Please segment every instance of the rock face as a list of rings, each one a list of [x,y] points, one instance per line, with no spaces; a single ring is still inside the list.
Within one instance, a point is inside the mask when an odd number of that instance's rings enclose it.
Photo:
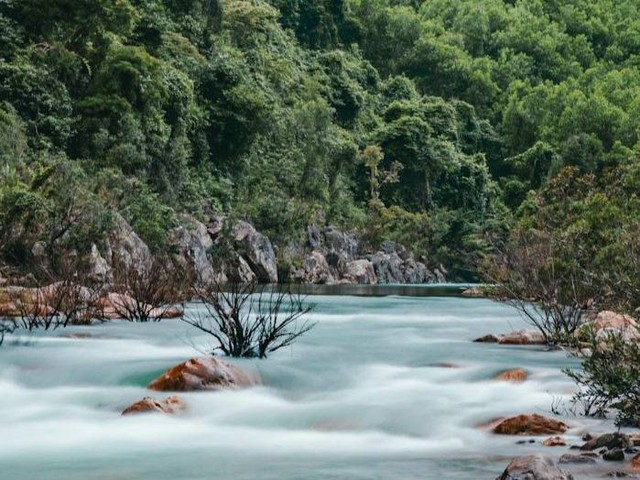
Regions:
[[[152,257],[150,249],[134,231],[122,216],[116,214],[114,218],[114,228],[109,236],[107,248],[108,252],[107,259],[108,265],[113,265],[114,260],[120,261],[127,267],[131,267],[135,265],[148,265],[151,261]]]
[[[518,368],[520,369],[515,369],[502,372],[495,378],[499,380],[512,382],[517,383],[524,382],[527,378],[527,373],[524,369]]]
[[[493,428],[493,432],[497,434],[510,435],[545,435],[564,434],[568,428],[567,425],[562,422],[536,414],[530,415],[520,415],[503,420]]]
[[[145,413],[157,413],[174,414],[186,410],[186,405],[178,396],[171,396],[162,401],[156,400],[150,397],[146,397],[126,408],[122,413],[122,415],[127,415]]]
[[[250,224],[244,221],[240,221],[232,228],[232,235],[237,250],[246,261],[256,275],[258,281],[264,283],[277,283],[278,279],[277,264],[276,256],[271,243],[267,237],[258,231]]]
[[[534,330],[522,330],[512,332],[505,335],[499,339],[499,343],[505,345],[544,345],[547,343],[542,333]]]
[[[501,476],[495,480],[574,480],[571,474],[564,472],[557,467],[552,460],[541,455],[529,455],[531,456],[520,457],[513,460],[507,467]]]
[[[379,283],[383,284],[396,283],[404,283],[405,277],[403,272],[404,262],[396,252],[393,252],[389,254],[381,251],[371,255],[370,260],[374,268],[375,273]]]
[[[149,389],[157,391],[192,391],[237,389],[261,384],[259,377],[225,361],[213,357],[191,359],[172,368],[149,384]]]
[[[363,259],[350,262],[346,265],[345,270],[344,279],[350,282],[358,284],[365,284],[372,285],[377,283],[377,278],[372,263],[368,260]]]
[[[185,270],[194,272],[197,278],[204,282],[210,282],[219,280],[215,272],[208,255],[209,250],[213,247],[214,243],[205,225],[193,218],[185,215],[181,217],[181,225],[174,229],[170,235],[169,244],[172,250],[176,252],[173,257],[177,264]]]
[[[335,283],[335,279],[331,271],[331,269],[324,255],[320,252],[314,251],[306,258],[303,268],[297,271],[294,275],[295,280],[305,283],[316,284],[330,284]]]

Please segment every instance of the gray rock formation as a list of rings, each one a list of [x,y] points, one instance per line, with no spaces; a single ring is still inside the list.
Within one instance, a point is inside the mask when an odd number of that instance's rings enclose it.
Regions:
[[[346,264],[345,268],[344,279],[352,283],[373,285],[378,282],[373,265],[369,260],[363,259],[352,261]]]
[[[573,480],[573,476],[559,469],[551,459],[538,454],[516,458],[509,464],[501,476],[498,477],[497,480]]]
[[[256,276],[258,281],[264,283],[277,283],[278,279],[277,264],[276,256],[272,245],[269,239],[264,235],[256,230],[252,225],[245,221],[239,221],[234,226],[232,230],[232,237],[237,251],[244,259]]]

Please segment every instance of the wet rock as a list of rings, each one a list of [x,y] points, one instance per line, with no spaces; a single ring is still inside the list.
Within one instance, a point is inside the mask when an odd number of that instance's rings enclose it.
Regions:
[[[122,415],[127,415],[145,413],[157,413],[174,414],[186,410],[186,405],[178,396],[171,396],[162,401],[156,400],[150,397],[146,397],[126,408],[122,413]]]
[[[486,335],[473,340],[474,342],[485,343],[498,343],[500,339],[496,336],[491,334]]]
[[[524,369],[519,368],[519,369],[508,370],[501,373],[495,378],[498,380],[507,381],[511,382],[518,383],[524,382],[527,378],[528,374]]]
[[[593,464],[598,463],[596,459],[592,457],[587,455],[573,454],[564,454],[560,457],[559,462],[561,464]]]
[[[261,384],[260,378],[226,361],[213,357],[191,359],[172,368],[149,384],[149,389],[157,391],[190,391],[238,389]]]
[[[497,434],[510,435],[548,435],[565,433],[568,428],[567,425],[562,422],[536,414],[529,415],[520,415],[503,420],[493,428],[493,432]]]
[[[462,292],[461,295],[466,297],[475,298],[485,297],[486,295],[485,294],[480,288],[476,287],[472,287],[472,288],[467,289]]]
[[[633,471],[637,471],[640,472],[640,454],[636,455],[632,458],[630,466]]]
[[[370,256],[370,260],[374,268],[375,273],[379,284],[400,283],[404,283],[404,275],[403,270],[404,266],[404,262],[397,253],[393,252],[389,254],[382,252],[378,252]]]
[[[624,449],[633,446],[629,436],[622,433],[616,432],[601,435],[590,440],[581,447],[581,450],[591,451],[603,448],[610,450],[617,448]]]
[[[246,261],[256,275],[258,281],[264,283],[277,283],[278,279],[276,256],[270,241],[266,236],[259,232],[250,224],[244,221],[239,221],[233,228],[232,236],[238,252]]]
[[[558,436],[554,436],[547,439],[543,441],[542,445],[546,447],[567,446],[567,441],[563,438]]]
[[[528,455],[530,456],[520,457],[515,459],[510,463],[502,474],[495,480],[573,480],[573,476],[559,469],[551,459],[540,455]]]
[[[435,283],[435,277],[422,262],[417,262],[412,258],[409,259],[405,260],[404,271],[404,279],[405,283],[414,284]]]
[[[603,459],[607,461],[623,461],[625,457],[623,450],[619,448],[613,448],[603,454]]]
[[[362,259],[360,260],[356,260],[348,263],[345,267],[344,279],[350,282],[358,284],[366,284],[370,285],[378,283],[373,266],[369,260]]]
[[[530,330],[522,330],[509,333],[500,338],[498,343],[505,345],[546,345],[546,340],[541,332]]]

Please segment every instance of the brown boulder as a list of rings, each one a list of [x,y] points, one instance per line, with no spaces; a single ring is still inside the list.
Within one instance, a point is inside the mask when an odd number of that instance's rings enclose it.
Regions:
[[[524,382],[527,378],[528,374],[524,369],[520,368],[516,369],[505,371],[499,374],[496,378],[498,380],[507,381],[511,382],[518,383]]]
[[[191,391],[236,389],[258,385],[262,383],[259,377],[225,361],[213,357],[191,359],[172,368],[149,384],[149,389],[157,391]]]
[[[547,342],[544,336],[541,332],[533,330],[523,330],[511,332],[499,339],[499,344],[508,345],[546,345]]]
[[[5,303],[0,303],[0,317],[13,317],[20,316],[20,312],[17,306],[14,302],[9,302]]]
[[[477,287],[473,287],[463,291],[460,295],[471,298],[479,298],[484,297],[486,296],[483,290]]]
[[[171,396],[162,401],[156,400],[150,397],[146,397],[126,408],[121,414],[124,415],[146,413],[157,413],[174,414],[185,410],[186,406],[180,398],[175,396]]]
[[[520,415],[508,418],[502,421],[492,429],[495,434],[511,435],[549,435],[565,433],[568,427],[562,422],[536,414],[530,415]]]
[[[631,461],[631,469],[634,471],[639,471],[640,473],[640,454],[638,454],[634,456]]]
[[[598,313],[592,325],[595,332],[605,329],[625,330],[629,328],[635,328],[638,326],[635,320],[630,316],[621,314],[611,311],[602,311]]]
[[[567,446],[567,441],[563,438],[558,436],[554,436],[549,438],[544,441],[543,442],[543,446],[547,447],[566,446]]]
[[[495,480],[573,480],[573,476],[559,469],[552,460],[541,455],[528,455],[530,456],[521,457],[514,459],[507,467],[501,476]]]

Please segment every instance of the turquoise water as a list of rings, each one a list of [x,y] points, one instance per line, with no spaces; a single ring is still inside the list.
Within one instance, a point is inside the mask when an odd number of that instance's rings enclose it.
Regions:
[[[189,411],[178,417],[155,415],[120,417],[123,408],[147,395],[163,397],[145,389],[145,385],[162,371],[207,349],[209,340],[178,319],[154,324],[111,323],[92,327],[76,327],[52,333],[8,338],[0,351],[0,479],[72,480],[143,479],[445,479],[495,478],[513,456],[541,451],[558,456],[568,450],[544,449],[538,444],[516,446],[514,438],[494,436],[475,426],[500,416],[523,413],[549,414],[553,401],[569,399],[574,387],[559,369],[576,364],[564,352],[471,343],[472,339],[487,333],[499,333],[526,327],[513,310],[485,299],[420,296],[331,296],[313,296],[315,328],[291,347],[263,361],[238,361],[243,367],[259,372],[267,385],[242,391],[182,394]],[[518,385],[492,380],[503,369],[523,367],[529,371],[530,380]],[[567,438],[577,443],[584,430],[605,427],[579,418],[566,417],[573,427]],[[68,338],[70,333],[88,333],[89,339]],[[443,368],[440,363],[452,363],[460,368]]]

